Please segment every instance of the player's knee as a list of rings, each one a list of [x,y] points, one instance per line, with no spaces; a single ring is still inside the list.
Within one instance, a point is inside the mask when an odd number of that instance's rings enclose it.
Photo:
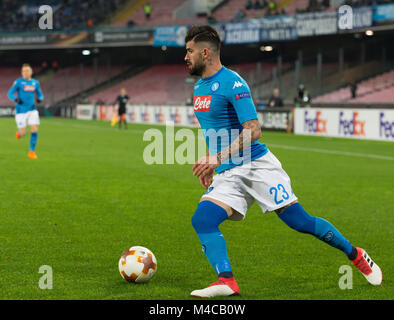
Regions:
[[[304,233],[313,234],[314,236],[315,231],[316,217],[311,216],[305,211],[301,205],[297,202],[287,208],[277,216],[291,228],[299,232]]]
[[[197,233],[209,233],[218,231],[218,227],[228,216],[226,211],[221,207],[214,203],[210,201],[203,201],[199,203],[199,204],[191,220],[192,225]]]

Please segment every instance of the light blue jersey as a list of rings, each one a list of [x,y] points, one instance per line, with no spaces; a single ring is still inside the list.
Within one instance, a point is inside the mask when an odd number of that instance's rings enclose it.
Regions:
[[[15,81],[13,85],[8,92],[8,98],[14,102],[17,98],[21,102],[16,104],[16,113],[25,113],[36,109],[35,102],[35,95],[37,92],[37,97],[39,100],[43,100],[44,96],[41,90],[40,86],[39,81],[32,78],[28,81],[23,78],[20,78]],[[13,94],[16,92],[17,93],[17,97]]]
[[[230,145],[239,135],[243,128],[242,123],[254,119],[258,119],[257,114],[248,85],[237,73],[226,68],[222,67],[217,73],[209,77],[200,79],[196,84],[194,88],[194,110],[203,132],[210,154],[216,154]],[[241,165],[247,161],[254,160],[269,152],[265,145],[256,141],[251,144],[250,154],[244,156],[242,152],[236,157],[231,158],[230,160],[221,164],[216,170],[217,174],[233,167]]]

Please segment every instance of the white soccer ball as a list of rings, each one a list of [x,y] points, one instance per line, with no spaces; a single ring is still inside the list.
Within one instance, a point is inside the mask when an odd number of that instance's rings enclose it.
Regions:
[[[148,249],[144,247],[138,246],[134,246],[124,252],[121,257],[118,264],[120,274],[126,281],[136,283],[143,283],[149,281],[153,276],[156,272],[157,268],[157,261],[153,253]]]

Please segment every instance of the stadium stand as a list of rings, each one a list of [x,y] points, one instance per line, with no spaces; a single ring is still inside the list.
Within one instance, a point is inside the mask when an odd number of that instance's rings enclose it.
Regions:
[[[138,1],[134,10],[131,10],[131,13],[125,18],[120,19],[122,20],[115,21],[114,26],[124,26],[128,24],[132,21],[136,25],[162,24],[174,22],[173,15],[174,10],[182,4],[186,0],[165,0],[167,1],[153,0],[149,1]],[[145,16],[144,5],[146,4],[150,4],[152,9],[151,14],[149,19]]]
[[[65,99],[89,88],[93,87],[114,77],[129,69],[131,66],[112,66],[109,70],[107,66],[97,66],[97,70],[92,66],[84,66],[83,68],[79,65],[64,68],[55,72],[51,70],[43,74],[37,76],[33,75],[39,81],[45,96],[45,103],[55,103],[60,100]],[[0,80],[0,105],[12,105],[12,102],[7,98],[7,93],[13,82],[20,77],[20,67],[2,67],[0,70],[1,75]],[[39,75],[41,68],[37,67],[32,68]]]
[[[89,96],[89,102],[94,103],[100,101],[111,104],[123,86],[128,90],[130,98],[130,103],[141,104],[162,105],[169,104],[180,105],[185,104],[192,95],[193,85],[185,81],[189,77],[185,65],[173,64],[171,65],[161,65],[152,67],[145,71],[131,78],[125,80],[111,87],[99,92],[93,94]],[[276,64],[268,63],[245,63],[231,66],[228,67],[237,72],[250,83],[255,83],[256,81],[265,82],[272,78],[272,70]],[[291,64],[283,64],[283,70],[287,70]]]
[[[7,95],[8,91],[16,79],[20,77],[20,73],[21,71],[20,67],[0,67],[0,75],[1,73],[0,80],[0,106],[2,105],[6,106],[7,105],[12,105],[12,102],[8,99]],[[33,70],[37,73],[40,71],[40,67],[34,67],[33,65]]]
[[[115,76],[128,69],[130,67],[120,66],[113,66],[109,69],[105,66],[97,66],[97,70],[92,66],[84,66],[81,70],[81,66],[72,66],[60,70],[48,78],[41,82],[42,89],[49,93],[48,100],[52,103],[67,98],[87,89],[95,86]]]
[[[394,70],[392,70],[379,75],[365,80],[358,83],[357,88],[356,94],[356,98],[353,99],[351,93],[351,89],[349,85],[345,87],[326,94],[320,96],[316,98],[312,101],[317,103],[332,102],[392,102],[394,95]]]
[[[109,15],[113,14],[117,10],[125,4],[126,0],[89,0],[85,1],[75,0],[47,0],[44,4],[53,6],[53,11],[56,16],[54,20],[54,29],[72,29],[95,26],[103,23]],[[26,0],[20,1],[4,0],[0,2],[0,31],[13,31],[38,30],[38,21],[39,17],[37,7],[37,1]]]
[[[119,93],[120,89],[124,87],[127,90],[130,97],[130,103],[141,104],[184,104],[188,97],[192,96],[192,86],[186,86],[185,79],[187,76],[187,71],[185,65],[161,65],[152,67],[147,70],[136,75],[100,92],[94,94],[89,97],[89,101],[93,103],[100,101],[111,104]],[[188,87],[188,91],[184,89]]]

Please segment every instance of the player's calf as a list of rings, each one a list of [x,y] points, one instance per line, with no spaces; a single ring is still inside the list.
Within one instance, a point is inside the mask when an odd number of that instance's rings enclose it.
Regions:
[[[333,247],[342,250],[352,262],[363,274],[370,284],[379,285],[382,281],[382,272],[378,266],[368,255],[363,249],[354,247],[332,224],[322,218],[311,216],[303,209],[301,205],[297,202],[287,207],[277,215],[278,217],[290,227],[299,232],[311,234]]]

